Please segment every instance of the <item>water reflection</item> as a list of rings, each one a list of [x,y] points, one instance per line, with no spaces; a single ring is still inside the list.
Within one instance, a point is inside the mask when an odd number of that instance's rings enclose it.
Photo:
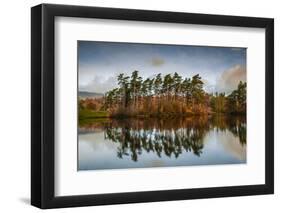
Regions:
[[[193,165],[236,163],[242,163],[246,162],[246,121],[245,117],[231,116],[200,116],[194,117],[167,119],[126,119],[118,120],[114,119],[98,120],[92,121],[79,127],[79,170],[90,169],[123,168],[141,167],[162,166]]]

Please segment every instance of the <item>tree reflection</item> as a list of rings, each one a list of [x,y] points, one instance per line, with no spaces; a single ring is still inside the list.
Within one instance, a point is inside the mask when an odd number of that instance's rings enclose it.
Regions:
[[[105,139],[106,139],[118,144],[117,155],[120,158],[129,157],[134,161],[138,161],[138,159],[144,152],[149,153],[155,153],[160,158],[163,156],[178,158],[182,153],[191,152],[199,157],[203,152],[204,143],[203,142],[206,135],[210,130],[221,131],[230,131],[234,136],[239,138],[240,143],[244,146],[246,143],[246,117],[228,116],[195,116],[193,117],[182,118],[164,119],[147,118],[145,119],[108,119],[101,122],[89,124],[80,128],[86,130],[103,129]]]
[[[241,145],[245,145],[246,143],[246,117],[244,116],[213,116],[210,123],[212,124],[213,128],[215,128],[220,131],[230,130],[229,131],[235,136],[240,138],[239,139]]]

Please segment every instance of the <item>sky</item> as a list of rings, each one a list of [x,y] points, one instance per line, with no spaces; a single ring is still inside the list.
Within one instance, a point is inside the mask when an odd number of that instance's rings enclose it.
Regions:
[[[208,92],[224,92],[228,93],[235,89],[240,80],[246,82],[246,48],[230,47],[195,46],[183,45],[151,44],[128,43],[85,41],[78,41],[78,83],[79,91],[86,91],[91,92],[104,93],[111,89],[117,87],[117,78],[118,74],[123,73],[130,75],[134,70],[138,70],[140,75],[145,79],[154,77],[159,73],[163,75],[176,72],[184,78],[188,78],[194,75],[199,74],[202,78],[205,84],[204,89]]]

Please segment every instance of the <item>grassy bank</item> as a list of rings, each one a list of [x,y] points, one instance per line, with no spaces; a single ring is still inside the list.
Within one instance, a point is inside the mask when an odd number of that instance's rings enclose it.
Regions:
[[[166,118],[187,117],[198,116],[219,115],[245,115],[242,113],[225,113],[207,112],[201,113],[189,111],[180,113],[176,112],[172,112],[152,113],[154,112],[147,113],[149,112],[143,113],[135,113],[123,111],[119,111],[114,113],[110,113],[106,111],[95,111],[87,109],[83,109],[79,110],[79,123],[83,123],[88,122],[94,119],[95,121],[102,120],[103,120],[107,118]]]
[[[106,111],[94,111],[87,109],[80,109],[79,112],[79,125],[85,125],[93,122],[93,119],[96,122],[104,122],[109,116],[108,112]]]
[[[123,111],[113,112],[115,113],[110,113],[106,111],[95,111],[87,109],[81,109],[83,110],[79,110],[79,121],[96,119],[94,120],[96,120],[108,118],[165,118],[178,117],[182,117],[198,115],[207,115],[207,113],[197,113],[191,112],[179,113],[175,112],[157,113],[152,113],[154,112],[148,113],[135,113]]]
[[[109,115],[107,111],[94,111],[87,109],[82,109],[80,110],[79,111],[79,119],[83,119],[96,118],[105,118],[109,117]]]

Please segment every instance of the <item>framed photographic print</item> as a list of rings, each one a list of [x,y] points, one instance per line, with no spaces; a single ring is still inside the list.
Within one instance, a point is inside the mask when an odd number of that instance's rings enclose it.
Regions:
[[[31,204],[41,208],[51,208],[191,199],[264,194],[272,194],[274,189],[274,20],[269,18],[245,17],[107,8],[43,4],[31,8],[31,78],[32,111],[31,168]]]

